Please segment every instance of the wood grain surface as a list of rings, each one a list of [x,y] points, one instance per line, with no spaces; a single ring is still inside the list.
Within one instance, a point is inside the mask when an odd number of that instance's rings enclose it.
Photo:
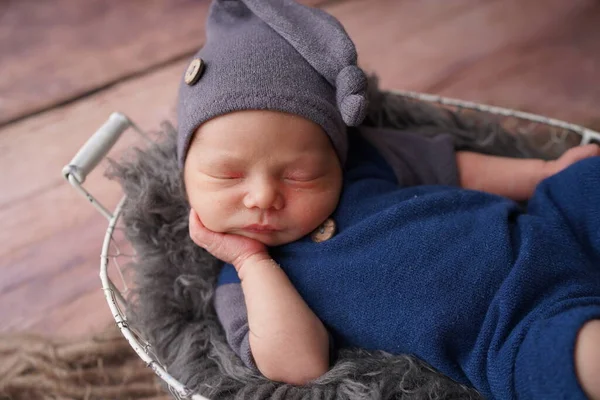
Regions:
[[[125,79],[131,79],[151,68],[159,68],[163,65],[191,56],[205,41],[204,25],[210,2],[206,0],[137,0],[117,1],[95,0],[12,1],[2,0],[0,4],[0,52],[2,59],[0,66],[0,125],[85,97]],[[321,5],[325,0],[302,0],[305,5]]]

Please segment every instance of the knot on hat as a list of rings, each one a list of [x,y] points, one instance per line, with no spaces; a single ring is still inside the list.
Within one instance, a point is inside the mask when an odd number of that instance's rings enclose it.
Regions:
[[[368,103],[366,98],[367,82],[367,78],[362,70],[355,65],[348,65],[340,71],[336,78],[336,98],[339,109],[345,124],[349,126],[357,126],[363,121],[366,115]]]

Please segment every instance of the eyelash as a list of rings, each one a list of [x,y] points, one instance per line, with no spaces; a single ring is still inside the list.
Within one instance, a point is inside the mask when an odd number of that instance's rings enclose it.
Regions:
[[[221,176],[213,175],[209,175],[212,177],[216,179],[223,180],[230,180],[239,179],[243,177],[242,174],[230,174],[228,175]]]

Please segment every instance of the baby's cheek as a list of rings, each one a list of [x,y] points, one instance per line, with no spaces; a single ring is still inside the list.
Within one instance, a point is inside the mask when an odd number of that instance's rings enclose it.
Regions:
[[[232,215],[232,206],[228,204],[225,198],[217,194],[211,193],[204,193],[196,202],[192,202],[192,206],[198,214],[204,225],[210,230],[217,232],[224,232],[227,228],[227,220],[230,215]]]
[[[324,195],[323,193],[311,194],[297,192],[290,196],[288,204],[288,212],[293,215],[296,225],[305,233],[311,232],[319,226],[323,221],[329,217],[334,208],[331,204],[337,204],[337,202],[332,196]]]

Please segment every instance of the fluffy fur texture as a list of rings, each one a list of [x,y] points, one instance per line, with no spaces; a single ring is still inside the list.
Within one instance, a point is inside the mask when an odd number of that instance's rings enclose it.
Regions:
[[[343,350],[338,362],[328,373],[313,383],[302,387],[272,382],[244,367],[228,346],[212,305],[214,286],[220,263],[192,242],[188,234],[188,207],[181,181],[176,156],[176,135],[170,124],[164,124],[162,137],[146,149],[134,149],[120,163],[112,162],[109,176],[119,180],[128,198],[122,211],[127,236],[139,254],[131,265],[135,278],[135,287],[128,311],[133,325],[148,339],[158,357],[170,373],[189,388],[211,398],[261,399],[266,398],[285,399],[478,399],[477,393],[451,381],[410,356],[392,356],[379,352],[371,353],[356,349]],[[539,155],[533,146],[498,127],[474,121],[475,115],[461,115],[378,91],[375,77],[370,79],[371,108],[365,124],[373,126],[389,126],[420,131],[427,136],[449,131],[455,135],[457,147],[476,150],[486,153],[519,156]]]

